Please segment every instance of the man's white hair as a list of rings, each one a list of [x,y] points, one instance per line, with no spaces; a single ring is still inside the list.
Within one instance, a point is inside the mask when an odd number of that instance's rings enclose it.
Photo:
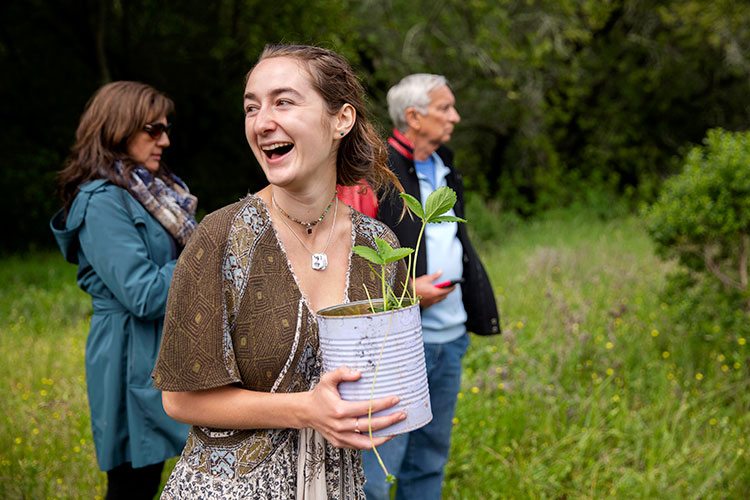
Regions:
[[[405,112],[409,107],[413,107],[421,114],[427,114],[429,105],[431,100],[428,93],[448,84],[447,79],[441,75],[419,73],[406,76],[397,84],[390,89],[387,94],[388,111],[391,119],[395,127],[403,133],[407,130],[408,126],[406,119]]]

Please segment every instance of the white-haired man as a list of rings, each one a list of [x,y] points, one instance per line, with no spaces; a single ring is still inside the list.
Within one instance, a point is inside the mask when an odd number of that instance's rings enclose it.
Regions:
[[[421,297],[422,323],[433,420],[421,429],[398,436],[377,448],[390,472],[398,477],[396,499],[440,499],[444,469],[450,450],[450,440],[461,374],[461,361],[469,344],[468,331],[488,335],[500,333],[499,317],[488,276],[469,240],[464,223],[428,224],[423,242],[418,250],[416,290]],[[390,116],[395,127],[389,141],[389,164],[407,192],[423,202],[432,191],[446,185],[457,193],[458,200],[451,214],[464,218],[463,178],[453,165],[453,153],[442,144],[448,141],[460,117],[455,108],[455,98],[443,75],[415,74],[406,77],[389,90],[387,97]],[[401,216],[401,199],[390,195],[379,203],[377,217],[393,229],[402,245],[415,248],[421,222]],[[363,461],[366,478],[365,490],[368,500],[388,500],[390,487],[373,452],[365,451]],[[445,287],[434,285],[463,278],[463,283]]]

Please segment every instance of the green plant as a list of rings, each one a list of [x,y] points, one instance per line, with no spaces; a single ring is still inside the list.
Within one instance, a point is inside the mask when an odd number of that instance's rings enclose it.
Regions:
[[[750,312],[750,282],[748,278],[748,266],[750,262],[750,153],[750,132],[729,132],[719,129],[709,130],[703,146],[696,146],[687,154],[683,171],[666,182],[657,201],[644,211],[648,232],[656,244],[657,253],[666,258],[676,257],[681,265],[692,273],[718,279],[726,289],[744,295],[744,309]]]
[[[416,295],[416,255],[414,249],[406,247],[394,249],[388,242],[376,237],[377,251],[367,246],[354,246],[353,251],[370,262],[381,267],[380,273],[373,269],[374,273],[380,277],[383,302],[382,309],[377,310],[366,286],[365,291],[370,302],[370,311],[375,312],[383,312],[416,304],[420,298]],[[423,208],[420,202],[414,197],[405,193],[400,194],[410,211],[423,222],[417,240],[417,248],[419,248],[427,223],[458,222],[466,222],[463,218],[443,215],[455,205],[457,198],[455,192],[444,185],[432,192],[428,197]],[[409,260],[406,273],[407,277],[400,297],[396,296],[392,288],[387,284],[385,276],[385,265],[397,261],[408,256]],[[393,475],[389,473],[376,448],[373,441],[371,421],[372,415],[372,403],[378,370],[390,327],[390,323],[385,335],[378,359],[376,363],[370,395],[370,403],[368,411],[368,431],[375,455],[385,473],[387,482],[392,483],[395,479]],[[412,292],[408,292],[408,282],[411,275]],[[408,298],[407,303],[403,303]]]
[[[416,304],[420,300],[416,293],[416,258],[415,249],[406,247],[394,249],[385,240],[375,237],[377,251],[367,246],[356,246],[352,249],[356,254],[381,267],[380,273],[372,269],[381,280],[381,288],[383,300],[383,311],[400,308]],[[419,200],[406,193],[400,193],[401,197],[405,202],[410,212],[423,222],[417,240],[417,248],[419,248],[427,223],[460,222],[467,222],[461,218],[444,214],[455,205],[457,198],[455,192],[444,185],[432,192],[428,197],[423,208]],[[396,295],[392,288],[387,284],[385,276],[385,265],[409,256],[407,268],[407,282],[410,276],[412,289],[409,293],[408,282],[403,283],[403,290],[400,297]],[[371,309],[376,311],[371,298],[370,299]],[[370,297],[369,291],[365,287],[366,293]]]

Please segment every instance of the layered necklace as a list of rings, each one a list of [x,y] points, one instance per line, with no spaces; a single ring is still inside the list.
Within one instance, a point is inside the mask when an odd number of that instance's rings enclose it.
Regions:
[[[300,243],[312,256],[311,266],[313,270],[317,270],[321,271],[326,269],[328,262],[326,251],[331,241],[335,227],[338,203],[335,204],[332,225],[325,247],[322,252],[316,253],[309,249],[303,241],[284,218],[280,219],[288,227],[290,231]],[[278,204],[275,199],[273,192],[271,197],[274,205],[279,211],[282,214],[287,218],[301,225],[307,226],[307,233],[312,234],[312,227],[318,223],[323,219],[327,212],[336,200],[337,190],[333,198],[319,219],[310,223],[306,223],[298,220],[288,215]]]
[[[323,220],[323,219],[332,205],[337,196],[337,189],[336,189],[332,198],[331,201],[318,219],[310,222],[301,221],[291,216],[280,207],[274,200],[274,204],[280,212],[282,214],[288,219],[298,224],[306,227],[307,234],[312,234],[313,227]]]

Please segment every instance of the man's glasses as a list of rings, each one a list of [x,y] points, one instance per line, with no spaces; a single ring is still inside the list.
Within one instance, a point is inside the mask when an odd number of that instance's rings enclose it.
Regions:
[[[143,130],[149,134],[152,139],[157,140],[161,137],[163,133],[169,133],[171,127],[171,123],[165,124],[161,122],[152,122],[154,123],[149,123],[144,126]]]

